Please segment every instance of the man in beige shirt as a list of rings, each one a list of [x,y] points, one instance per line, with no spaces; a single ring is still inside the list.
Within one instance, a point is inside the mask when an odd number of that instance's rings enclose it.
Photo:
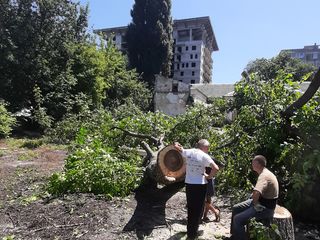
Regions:
[[[272,219],[276,205],[278,197],[279,191],[279,185],[276,176],[270,171],[266,167],[266,158],[261,155],[256,155],[252,161],[252,169],[257,172],[259,176],[256,184],[253,190],[252,199],[242,202],[233,206],[231,226],[231,231],[232,235],[231,239],[242,240],[247,239],[245,231],[245,226],[250,219],[254,217],[258,220],[265,219]]]

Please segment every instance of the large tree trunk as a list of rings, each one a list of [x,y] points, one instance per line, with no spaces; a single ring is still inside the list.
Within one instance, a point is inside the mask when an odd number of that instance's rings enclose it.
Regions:
[[[292,216],[290,212],[285,208],[278,205],[277,204],[275,211],[272,222],[277,225],[280,232],[280,234],[283,240],[294,240],[295,238],[294,233],[294,229]]]
[[[176,150],[173,145],[169,145],[162,148],[158,151],[147,154],[148,162],[149,162],[146,168],[146,173],[149,180],[162,184],[166,185],[171,184],[177,182],[182,182],[185,177],[185,173],[186,169],[185,160],[182,156],[181,153]]]

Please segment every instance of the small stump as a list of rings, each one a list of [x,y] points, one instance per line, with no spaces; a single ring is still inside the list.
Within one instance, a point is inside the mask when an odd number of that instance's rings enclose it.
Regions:
[[[277,205],[274,213],[272,222],[277,225],[280,232],[280,234],[283,240],[293,240],[295,239],[294,232],[294,228],[292,216],[290,212],[285,208],[278,205]]]
[[[275,211],[272,219],[261,219],[257,221],[269,228],[271,223],[277,225],[280,235],[281,239],[284,240],[293,240],[295,239],[294,234],[294,229],[292,216],[290,212],[285,208],[278,205],[276,205]],[[248,223],[246,227],[247,227],[248,239],[250,239],[250,235],[252,225],[251,227],[249,223]],[[255,235],[256,234],[252,235],[255,236]]]

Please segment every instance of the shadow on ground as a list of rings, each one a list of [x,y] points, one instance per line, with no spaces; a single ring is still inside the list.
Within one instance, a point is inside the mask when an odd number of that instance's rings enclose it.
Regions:
[[[135,231],[137,235],[138,239],[143,239],[151,234],[154,228],[171,227],[166,221],[165,214],[166,202],[184,186],[184,183],[176,183],[169,185],[165,186],[160,189],[154,188],[142,187],[137,190],[135,194],[135,198],[137,202],[136,208],[131,218],[122,231]]]

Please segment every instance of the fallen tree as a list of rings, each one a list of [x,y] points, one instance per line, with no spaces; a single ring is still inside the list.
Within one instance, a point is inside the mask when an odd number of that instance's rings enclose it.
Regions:
[[[157,183],[166,185],[171,184],[177,182],[182,182],[185,177],[186,167],[185,160],[181,153],[175,149],[173,145],[168,145],[166,146],[163,140],[164,138],[164,134],[159,137],[154,137],[149,135],[132,132],[118,127],[113,127],[122,131],[127,135],[141,139],[145,139],[150,141],[156,146],[157,150],[154,151],[145,141],[141,141],[140,146],[145,152],[145,158],[142,165],[145,169],[144,184],[156,186]]]

